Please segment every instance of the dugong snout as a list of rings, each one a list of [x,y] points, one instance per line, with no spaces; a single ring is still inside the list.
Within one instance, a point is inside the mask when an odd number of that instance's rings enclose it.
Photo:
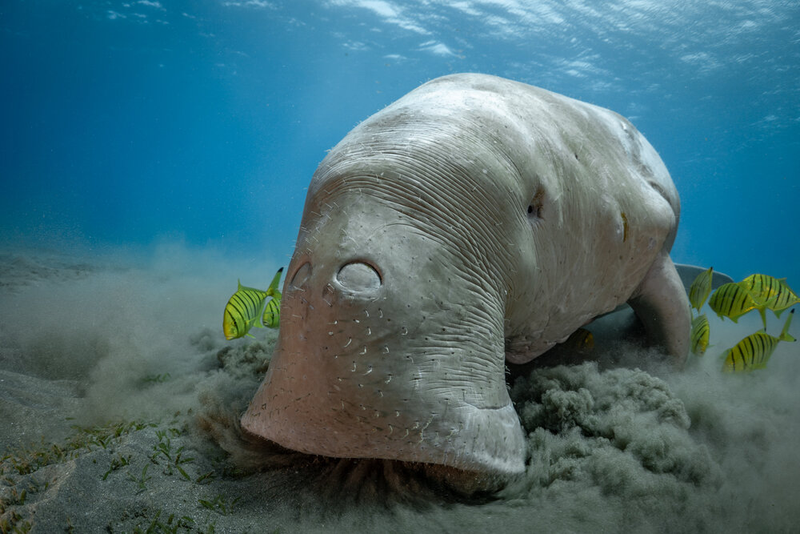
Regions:
[[[446,465],[470,471],[508,473],[522,472],[525,447],[521,429],[505,387],[502,319],[491,326],[480,317],[469,317],[465,303],[452,303],[442,294],[435,294],[417,278],[433,275],[440,268],[435,259],[413,254],[430,246],[420,242],[407,248],[407,258],[416,268],[394,261],[390,265],[383,249],[376,249],[368,261],[363,256],[369,249],[369,238],[357,247],[363,255],[335,261],[315,249],[306,257],[296,257],[290,266],[283,294],[279,340],[265,380],[242,420],[244,429],[297,451],[334,457],[379,458]],[[420,236],[397,237],[396,241],[417,242]],[[485,342],[494,339],[492,350]],[[337,245],[347,250],[346,242]]]

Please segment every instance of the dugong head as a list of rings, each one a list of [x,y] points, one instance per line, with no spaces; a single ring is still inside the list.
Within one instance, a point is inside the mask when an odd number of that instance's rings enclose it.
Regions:
[[[688,352],[689,308],[680,279],[668,254],[677,229],[680,202],[669,174],[654,149],[632,125],[615,113],[526,85],[488,76],[465,74],[432,80],[363,122],[334,147],[316,171],[309,188],[298,239],[284,285],[279,339],[265,380],[242,419],[243,429],[293,450],[334,457],[377,458],[443,465],[470,472],[512,474],[524,471],[525,441],[505,385],[505,361],[525,364],[597,317],[628,301],[656,342],[663,340],[677,360]]]
[[[505,384],[504,318],[515,269],[519,268],[519,233],[527,229],[531,191],[517,180],[497,180],[497,176],[516,176],[512,165],[496,145],[464,135],[461,122],[433,116],[426,120],[403,113],[379,113],[352,131],[323,161],[310,184],[295,252],[288,268],[283,293],[279,339],[265,379],[242,420],[243,429],[291,449],[330,457],[377,458],[437,464],[480,473],[514,474],[524,470],[525,440]]]

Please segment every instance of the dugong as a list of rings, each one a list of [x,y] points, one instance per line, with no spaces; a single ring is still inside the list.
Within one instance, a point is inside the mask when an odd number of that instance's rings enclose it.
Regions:
[[[309,186],[296,247],[284,281],[280,335],[266,376],[241,421],[244,430],[295,451],[340,458],[375,458],[435,464],[481,474],[512,475],[524,471],[525,440],[505,383],[505,362],[523,363],[537,357],[587,323],[627,301],[640,318],[650,339],[680,363],[689,351],[690,310],[685,291],[669,254],[679,222],[679,197],[665,165],[648,141],[624,118],[611,111],[521,83],[487,75],[459,74],[431,80],[361,123],[330,151],[317,169]]]

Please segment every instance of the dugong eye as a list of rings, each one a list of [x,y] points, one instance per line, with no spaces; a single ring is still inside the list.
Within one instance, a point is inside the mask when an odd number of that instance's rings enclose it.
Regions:
[[[536,191],[527,208],[528,219],[543,219],[543,209],[545,197],[545,192],[543,187],[539,186]]]

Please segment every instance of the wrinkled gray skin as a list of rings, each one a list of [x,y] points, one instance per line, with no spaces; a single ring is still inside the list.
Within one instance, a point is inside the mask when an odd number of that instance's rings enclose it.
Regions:
[[[525,447],[522,431],[505,386],[505,362],[526,363],[568,337],[574,330],[627,301],[643,322],[650,338],[680,362],[689,350],[690,312],[685,292],[669,255],[679,220],[679,198],[665,166],[651,145],[626,119],[610,111],[531,86],[487,75],[463,74],[434,79],[355,127],[322,161],[310,184],[296,247],[284,285],[279,340],[266,377],[242,420],[243,429],[293,450],[334,457],[379,458],[436,464],[487,474],[515,474],[524,470]]]

